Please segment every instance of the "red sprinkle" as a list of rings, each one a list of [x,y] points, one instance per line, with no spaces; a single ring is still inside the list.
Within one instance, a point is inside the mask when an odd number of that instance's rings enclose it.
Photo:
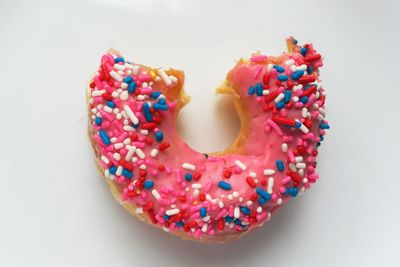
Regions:
[[[152,122],[148,122],[150,123],[143,123],[142,126],[143,129],[147,129],[147,130],[156,128],[157,127],[156,123]]]
[[[229,169],[225,168],[224,171],[223,176],[227,179],[229,179],[232,175],[232,171]]]
[[[289,176],[297,183],[300,183],[302,180],[301,176],[296,172],[288,171],[287,174]]]
[[[307,96],[307,97],[316,92],[317,91],[317,87],[313,85],[314,86],[309,87],[308,89],[303,92],[302,96]]]
[[[315,55],[310,55],[305,57],[304,60],[304,61],[309,62],[317,60],[321,58],[321,55],[319,54],[313,54]]]
[[[223,219],[221,217],[218,221],[218,222],[217,226],[218,230],[223,231],[225,226],[225,223]]]
[[[265,96],[264,97],[264,103],[267,103],[274,99],[280,94],[278,90],[276,90],[274,91],[269,94]]]
[[[250,187],[255,188],[256,188],[256,184],[252,177],[248,176],[246,179],[246,181],[249,185]]]
[[[291,126],[295,127],[294,126],[296,125],[296,121],[292,119],[287,118],[278,116],[273,116],[272,119],[274,122],[281,124],[283,124]]]
[[[300,77],[298,81],[299,83],[303,84],[307,83],[314,82],[316,79],[314,75],[306,75],[301,77]]]
[[[166,142],[159,145],[159,150],[162,151],[163,151],[169,148],[170,147],[170,143],[168,142]]]
[[[199,172],[194,172],[193,177],[193,179],[197,181],[198,180],[201,178],[201,173]]]

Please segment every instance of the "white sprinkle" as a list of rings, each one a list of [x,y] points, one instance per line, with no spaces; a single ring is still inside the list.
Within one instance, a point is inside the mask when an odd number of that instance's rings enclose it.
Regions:
[[[298,69],[297,68],[296,65],[291,65],[290,68],[291,71],[294,72]]]
[[[201,227],[201,231],[205,233],[207,231],[208,225],[209,224],[203,224],[202,229]]]
[[[137,130],[133,127],[126,125],[122,127],[124,128],[123,129],[126,131],[128,131],[133,132]]]
[[[121,89],[126,89],[128,85],[128,84],[123,82],[122,84],[121,82]]]
[[[240,197],[239,200],[240,203],[243,202],[243,197]]]
[[[120,176],[122,174],[123,168],[122,166],[118,166],[118,167],[115,174],[116,176]]]
[[[109,177],[110,180],[113,181],[114,181],[115,177],[116,176],[111,174]]]
[[[282,152],[287,152],[288,151],[288,147],[287,143],[283,143],[282,146]]]
[[[152,149],[151,153],[149,154],[153,157],[156,157],[158,154],[158,150],[156,149]]]
[[[260,205],[259,207],[257,207],[256,211],[258,212],[256,213],[261,213],[262,212],[262,208]]]
[[[288,67],[289,66],[295,63],[296,62],[292,59],[285,61],[285,63]]]
[[[239,193],[236,191],[235,190],[232,194],[234,198],[235,196],[235,198],[239,197]]]
[[[110,107],[106,105],[106,106],[103,107],[104,110],[109,113],[113,113],[113,109]]]
[[[233,200],[233,198],[232,194],[230,194],[226,197],[230,200]]]
[[[118,108],[114,108],[113,111],[114,114],[119,114],[119,109]]]
[[[115,63],[113,67],[118,70],[124,70],[125,69],[125,65],[116,64]]]
[[[143,95],[139,95],[135,98],[140,101],[141,101],[145,99],[145,96]]]
[[[108,178],[110,177],[110,174],[108,169],[105,169],[104,174],[105,177]]]
[[[193,171],[195,171],[196,167],[195,169],[195,166],[189,163],[183,163],[182,166],[182,168]]]
[[[139,132],[143,135],[148,135],[148,130],[144,129],[143,129]]]
[[[295,121],[301,123],[301,125],[299,129],[304,133],[307,134],[309,131],[309,129],[303,124],[298,120],[296,118]]]
[[[176,83],[178,80],[175,76],[171,75],[169,75],[169,79],[174,83]]]
[[[284,99],[285,95],[282,93],[281,93],[275,98],[274,102],[277,103]]]
[[[298,70],[304,70],[304,72],[307,68],[307,65],[303,64],[297,67]]]
[[[295,102],[298,102],[299,101],[299,97],[297,96],[295,96],[291,99]]]
[[[240,208],[239,207],[235,207],[234,212],[234,218],[239,218],[240,216]]]
[[[242,163],[242,162],[238,160],[234,160],[236,161],[234,162],[236,166],[237,166],[244,171],[247,169],[247,166]]]
[[[122,116],[119,112],[117,115],[116,113],[116,117],[119,121],[122,117]]]
[[[132,157],[132,160],[130,160],[134,163],[135,163],[139,160],[138,159],[137,157]]]
[[[116,72],[113,70],[111,71],[109,72],[111,73],[109,73],[111,77],[115,80],[120,81],[122,81],[122,77]]]
[[[120,95],[120,99],[125,101],[126,100],[127,100],[129,96],[128,91],[123,91]]]
[[[203,220],[204,222],[208,222],[210,220],[210,216],[208,215],[204,217]]]
[[[308,182],[308,178],[303,178],[302,182],[303,180],[303,183],[307,183]]]
[[[268,64],[267,67],[267,72],[270,72],[272,70],[273,66],[272,64]]]
[[[127,138],[123,141],[124,146],[125,145],[129,145],[131,143],[131,139],[129,137]]]
[[[143,212],[143,208],[142,207],[138,207],[137,209],[136,207],[136,213],[138,214],[142,214]]]
[[[289,163],[289,169],[294,172],[298,171],[297,170],[294,163]]]
[[[96,91],[92,91],[92,97],[95,97],[103,95],[103,94],[107,92],[104,90],[94,90]]]
[[[202,188],[202,184],[196,183],[194,184],[192,184],[192,188],[195,189],[201,189]]]
[[[115,149],[121,149],[124,145],[121,143],[115,143],[114,146]]]
[[[132,111],[130,107],[128,105],[124,105],[124,110],[128,116],[134,124],[138,124],[139,122],[138,118],[136,116]]]
[[[133,68],[133,73],[134,75],[138,75],[139,73],[139,66],[138,65],[134,65]]]
[[[172,83],[172,82],[168,76],[163,69],[159,68],[161,69],[158,69],[158,72],[161,78],[167,86],[171,85]]]
[[[196,188],[193,192],[193,194],[196,198],[199,194],[201,192],[197,189]]]
[[[92,108],[94,109],[91,109],[92,114],[93,113],[97,113],[97,109],[96,108]]]
[[[117,93],[120,94],[124,91],[122,90],[124,89],[120,88],[115,91],[119,92]]]
[[[221,201],[220,200],[218,204],[219,208],[223,209],[222,208],[224,207],[224,203]]]
[[[110,162],[110,160],[106,157],[103,155],[102,154],[101,159],[105,164],[109,164]]]
[[[302,162],[303,161],[303,157],[301,156],[296,156],[295,159],[296,162]]]
[[[263,95],[267,95],[271,92],[268,90],[263,90],[262,93]]]
[[[277,201],[277,204],[280,205],[281,205],[283,201],[282,200],[280,197]]]
[[[305,118],[306,118],[308,113],[308,109],[304,107],[302,109],[302,117]]]
[[[171,216],[178,214],[180,211],[179,209],[175,208],[174,209],[166,210],[166,215]]]
[[[113,143],[115,143],[117,140],[117,138],[115,137],[113,137],[109,140]]]
[[[298,172],[299,175],[303,177],[304,175],[304,169],[300,169]]]
[[[159,193],[156,189],[154,189],[150,192],[152,192],[152,194],[156,200],[160,199],[161,197]]]
[[[253,178],[257,177],[257,174],[254,172],[249,172],[249,176],[251,176]]]
[[[275,170],[271,169],[265,169],[263,172],[264,176],[265,174],[266,176],[275,174]]]
[[[305,169],[306,168],[306,164],[304,163],[296,163],[296,168],[301,169]]]
[[[272,177],[271,176],[268,180],[267,192],[268,194],[272,194],[273,192],[274,178]]]
[[[208,194],[206,194],[206,199],[210,201],[213,201],[212,197]]]
[[[131,160],[134,153],[135,153],[136,147],[134,146],[130,146],[126,148],[128,149],[128,151],[125,158],[126,161],[130,161]]]
[[[137,154],[139,158],[144,159],[145,157],[145,153],[144,155],[143,151],[139,148],[136,149],[136,154]]]
[[[253,202],[250,200],[248,200],[246,204],[248,206],[252,206]]]
[[[119,97],[119,93],[116,91],[115,91],[111,94],[113,98],[118,98]]]
[[[115,153],[114,152],[113,157],[116,161],[118,161],[122,158],[121,157],[119,153]]]

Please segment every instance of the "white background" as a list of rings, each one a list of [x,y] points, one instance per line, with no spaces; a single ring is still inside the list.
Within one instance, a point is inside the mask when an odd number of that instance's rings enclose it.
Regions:
[[[399,266],[398,258],[400,233],[399,114],[400,84],[399,59],[399,1],[258,1],[191,1],[183,0],[155,1],[111,0],[93,1],[1,1],[0,6],[0,180],[0,266],[297,266]],[[207,245],[184,241],[135,220],[114,201],[103,179],[98,175],[86,133],[85,85],[98,65],[101,54],[110,47],[118,49],[130,60],[153,66],[184,68],[187,78],[186,89],[192,100],[179,117],[178,127],[185,140],[199,151],[206,152],[224,149],[235,138],[239,125],[229,97],[215,97],[214,90],[237,59],[259,49],[268,54],[277,54],[285,50],[284,39],[291,35],[297,37],[301,43],[312,42],[325,58],[322,76],[328,95],[327,103],[328,119],[332,127],[320,151],[318,170],[322,178],[311,190],[282,209],[269,223],[240,240],[224,245]]]

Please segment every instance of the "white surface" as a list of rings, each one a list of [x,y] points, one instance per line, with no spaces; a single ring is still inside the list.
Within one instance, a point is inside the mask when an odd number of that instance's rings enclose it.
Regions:
[[[398,102],[400,97],[399,52],[399,1],[293,1],[291,5],[285,1],[236,1],[209,2],[178,0],[162,1],[67,1],[63,3],[54,1],[1,1],[0,5],[0,52],[1,110],[0,129],[1,150],[0,159],[0,266],[398,266],[400,208],[399,137],[400,124]],[[292,34],[302,43],[310,41],[326,57],[322,75],[328,94],[328,119],[332,127],[320,151],[318,170],[322,178],[311,190],[282,209],[269,224],[238,241],[224,245],[206,245],[182,241],[133,219],[112,198],[104,181],[96,171],[92,151],[86,135],[85,84],[98,65],[100,54],[111,47],[121,50],[128,59],[150,65],[183,68],[187,76],[186,90],[192,97],[192,103],[183,110],[179,124],[183,137],[199,151],[223,150],[233,139],[239,127],[228,98],[214,97],[214,90],[237,59],[259,49],[265,53],[276,54],[285,49],[284,38]]]

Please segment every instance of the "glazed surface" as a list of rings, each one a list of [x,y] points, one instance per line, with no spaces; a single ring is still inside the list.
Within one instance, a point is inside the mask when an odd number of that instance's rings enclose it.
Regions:
[[[166,230],[201,240],[223,240],[224,236],[238,236],[270,219],[272,213],[286,202],[309,188],[318,178],[316,167],[317,148],[329,126],[324,118],[325,93],[319,80],[319,69],[322,65],[322,58],[310,44],[298,47],[296,39],[290,38],[288,42],[288,52],[276,57],[255,54],[248,60],[240,60],[228,74],[225,82],[218,90],[233,95],[241,119],[242,129],[236,141],[224,152],[209,156],[193,150],[181,139],[175,127],[178,110],[189,100],[182,90],[184,76],[181,71],[156,69],[126,61],[117,51],[111,51],[103,55],[99,69],[92,79],[88,92],[90,118],[89,133],[95,149],[100,170],[110,182],[123,203],[131,204],[137,214]]]

